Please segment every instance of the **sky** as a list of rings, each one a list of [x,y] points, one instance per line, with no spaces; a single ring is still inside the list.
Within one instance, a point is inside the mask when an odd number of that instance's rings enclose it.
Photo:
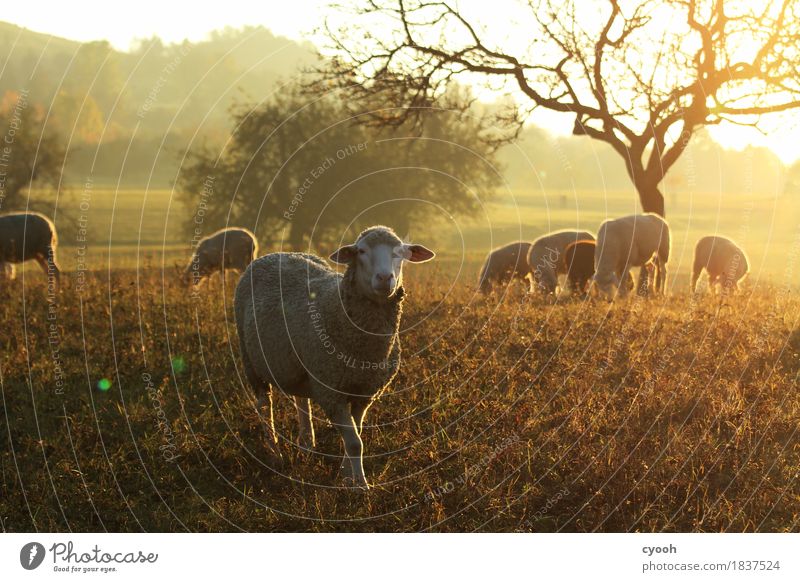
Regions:
[[[93,0],[49,1],[28,0],[24,2],[5,2],[0,15],[0,19],[37,31],[80,41],[108,40],[118,50],[128,50],[136,39],[156,35],[167,42],[196,41],[204,39],[210,31],[230,26],[262,25],[279,35],[295,40],[300,40],[322,21],[322,7],[327,3],[320,0],[264,0],[260,1],[228,0],[212,2],[202,1],[197,2],[160,0],[141,0],[114,2]],[[75,17],[76,13],[106,15],[101,18]]]
[[[313,30],[324,22],[330,0],[249,0],[201,1],[197,2],[144,0],[115,2],[93,0],[49,1],[28,0],[24,2],[5,2],[0,19],[37,31],[80,41],[108,40],[117,50],[128,50],[137,39],[158,36],[166,42],[195,41],[204,39],[210,31],[230,26],[262,25],[276,34],[294,40],[312,40]],[[713,137],[727,148],[741,149],[750,144],[769,147],[787,164],[800,158],[800,139],[796,139],[800,126],[800,111],[771,118],[764,126],[767,136],[754,129],[728,125],[709,128]],[[496,28],[508,23],[508,14],[496,8],[490,11],[485,10],[486,0],[454,0],[456,4],[482,15],[486,24]],[[556,133],[567,134],[571,132],[574,119],[548,112],[537,112],[531,121]],[[76,14],[85,15],[94,14],[105,15],[101,18],[76,17]],[[354,0],[341,0],[345,4]]]

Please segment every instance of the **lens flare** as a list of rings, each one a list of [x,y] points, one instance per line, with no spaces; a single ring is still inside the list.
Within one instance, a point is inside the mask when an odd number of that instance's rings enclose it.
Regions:
[[[102,378],[97,382],[97,386],[99,390],[104,392],[109,390],[112,384],[111,380],[107,378]]]
[[[182,356],[178,356],[172,359],[172,368],[175,374],[179,374],[186,370],[186,364],[185,360]]]

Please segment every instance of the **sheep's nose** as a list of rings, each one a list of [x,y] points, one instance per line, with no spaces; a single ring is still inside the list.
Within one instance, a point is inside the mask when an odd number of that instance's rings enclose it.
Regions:
[[[390,272],[385,273],[376,273],[375,275],[374,286],[376,289],[385,290],[391,289],[394,283],[394,273]]]

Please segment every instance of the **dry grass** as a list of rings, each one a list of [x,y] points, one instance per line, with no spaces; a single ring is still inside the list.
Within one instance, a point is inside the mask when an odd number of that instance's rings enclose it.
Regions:
[[[514,289],[504,297],[481,298],[462,281],[451,287],[453,273],[446,267],[420,266],[408,272],[403,367],[391,390],[369,411],[365,431],[367,476],[376,487],[365,493],[342,489],[336,474],[341,445],[332,428],[317,418],[318,454],[304,455],[292,444],[298,429],[288,399],[278,396],[276,414],[288,463],[282,475],[264,466],[263,431],[240,375],[235,327],[220,285],[211,285],[199,303],[154,270],[94,275],[80,298],[73,287],[62,292],[52,322],[41,277],[5,287],[0,305],[2,400],[0,440],[0,524],[3,530],[216,531],[797,531],[800,527],[800,396],[798,392],[800,300],[795,293],[761,286],[721,305],[706,295],[696,301],[677,289],[668,299],[636,300],[621,304],[567,300],[554,305]],[[58,394],[56,362],[64,368],[63,394]],[[96,388],[101,378],[112,380],[108,392]],[[159,410],[167,422],[158,426]]]

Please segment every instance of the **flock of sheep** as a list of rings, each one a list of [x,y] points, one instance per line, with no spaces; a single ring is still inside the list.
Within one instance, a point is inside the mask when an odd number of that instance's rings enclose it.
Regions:
[[[669,224],[661,217],[651,212],[606,220],[601,224],[596,238],[588,231],[562,230],[547,234],[531,242],[514,242],[490,251],[485,261],[479,279],[479,289],[486,294],[498,286],[504,286],[516,279],[522,281],[529,280],[531,291],[539,290],[545,294],[555,294],[559,285],[559,275],[565,275],[571,293],[583,295],[593,290],[605,296],[625,296],[636,287],[630,269],[640,267],[639,292],[664,293],[671,244]],[[736,289],[749,270],[746,254],[734,241],[722,236],[711,235],[700,238],[695,248],[691,285],[693,293],[704,268],[709,275],[709,285],[714,293],[719,285],[725,293]]]
[[[434,259],[434,253],[422,245],[405,243],[389,227],[377,226],[364,230],[352,244],[341,247],[328,258],[345,268],[340,273],[318,256],[301,253],[273,253],[257,258],[258,246],[252,232],[241,228],[226,228],[200,241],[184,274],[184,281],[196,284],[212,273],[229,269],[244,270],[235,290],[234,307],[244,373],[256,396],[256,407],[266,423],[268,464],[277,468],[283,462],[274,425],[272,405],[273,387],[292,397],[298,414],[300,448],[310,451],[315,445],[311,401],[316,402],[340,434],[345,450],[342,468],[346,478],[356,487],[368,488],[363,466],[362,426],[367,409],[396,376],[401,358],[399,331],[404,295],[402,268],[405,262],[420,263]],[[596,236],[586,231],[558,231],[530,243],[516,242],[490,252],[480,274],[479,289],[488,293],[493,286],[530,278],[532,288],[551,294],[557,292],[559,275],[565,274],[572,292],[583,294],[595,285],[601,293],[625,295],[635,287],[629,269],[640,266],[639,289],[664,290],[670,250],[669,224],[656,214],[645,214],[604,221]],[[53,222],[38,213],[0,215],[0,260],[3,272],[13,279],[13,264],[35,259],[57,284],[59,271],[56,260],[57,235]],[[701,271],[706,268],[712,285],[721,284],[726,291],[735,287],[748,271],[746,255],[735,243],[721,236],[703,237],[696,246],[692,283],[693,290]]]

